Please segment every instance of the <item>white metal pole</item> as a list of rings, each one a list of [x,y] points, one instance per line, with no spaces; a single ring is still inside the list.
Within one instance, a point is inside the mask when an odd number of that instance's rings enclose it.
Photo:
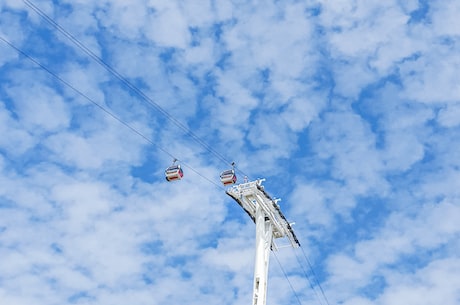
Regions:
[[[266,305],[266,300],[268,272],[269,256],[270,254],[273,236],[273,229],[271,221],[266,220],[266,216],[264,211],[258,202],[256,202],[256,215],[255,219],[256,227],[256,245],[255,266],[254,277],[253,300],[253,305]]]

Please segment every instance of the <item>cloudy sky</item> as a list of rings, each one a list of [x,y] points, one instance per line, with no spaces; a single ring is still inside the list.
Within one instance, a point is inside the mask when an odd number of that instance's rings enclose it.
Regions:
[[[0,0],[0,303],[7,305],[229,304],[240,305],[251,303],[255,234],[255,224],[225,192],[218,175],[236,161],[239,180],[263,178],[267,193],[283,200],[279,203],[303,246],[299,249],[283,248],[271,255],[267,304],[342,305],[460,305],[460,34],[460,1],[399,0],[377,1],[352,0],[290,1],[195,0],[72,0]],[[183,180],[171,183],[164,180],[164,170],[177,157],[186,172]]]

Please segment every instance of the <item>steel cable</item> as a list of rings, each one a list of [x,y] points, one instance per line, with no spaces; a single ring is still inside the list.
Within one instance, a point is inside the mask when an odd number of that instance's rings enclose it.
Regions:
[[[163,152],[169,156],[173,159],[177,159],[175,156],[164,148],[160,146],[153,141],[128,123],[117,116],[108,109],[99,103],[95,101],[84,93],[52,71],[35,59],[14,45],[6,39],[0,36],[0,40],[1,40],[9,46],[28,59],[42,69],[48,73],[60,82],[97,107],[102,111],[120,123],[145,140],[150,144],[156,147]],[[203,175],[198,171],[191,166],[181,161],[181,164],[185,167],[189,169],[199,176],[208,181],[217,187],[224,190],[226,189],[221,186],[209,178]]]
[[[158,104],[141,90],[129,81],[109,64],[89,49],[81,42],[66,30],[39,8],[31,2],[27,0],[22,1],[33,10],[50,24],[96,62],[103,67],[123,83],[151,106],[163,115],[187,135],[188,135],[206,150],[212,154],[222,162],[229,166],[234,161],[230,161],[221,154],[212,148],[191,130]],[[239,169],[236,170],[244,176],[249,176]]]

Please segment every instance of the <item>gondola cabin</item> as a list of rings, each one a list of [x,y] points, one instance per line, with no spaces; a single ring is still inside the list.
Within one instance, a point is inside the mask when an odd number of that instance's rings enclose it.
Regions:
[[[183,175],[183,171],[180,166],[181,165],[172,165],[165,170],[165,177],[167,181],[173,181],[182,179]]]
[[[237,179],[236,175],[233,169],[229,170],[227,170],[221,173],[220,178],[222,183],[226,186],[226,185],[230,185],[236,183]]]

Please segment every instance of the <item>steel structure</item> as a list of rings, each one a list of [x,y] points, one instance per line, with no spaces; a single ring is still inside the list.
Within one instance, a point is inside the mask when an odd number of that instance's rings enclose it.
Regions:
[[[258,180],[235,185],[228,189],[226,193],[236,201],[251,218],[256,223],[256,248],[253,292],[253,305],[265,305],[266,301],[268,270],[270,250],[276,250],[280,247],[275,244],[275,239],[282,238],[286,238],[292,247],[299,247],[300,244],[290,224],[286,219],[281,210],[278,204],[279,199],[274,199],[269,196],[264,189],[262,182],[266,179],[258,179]]]

